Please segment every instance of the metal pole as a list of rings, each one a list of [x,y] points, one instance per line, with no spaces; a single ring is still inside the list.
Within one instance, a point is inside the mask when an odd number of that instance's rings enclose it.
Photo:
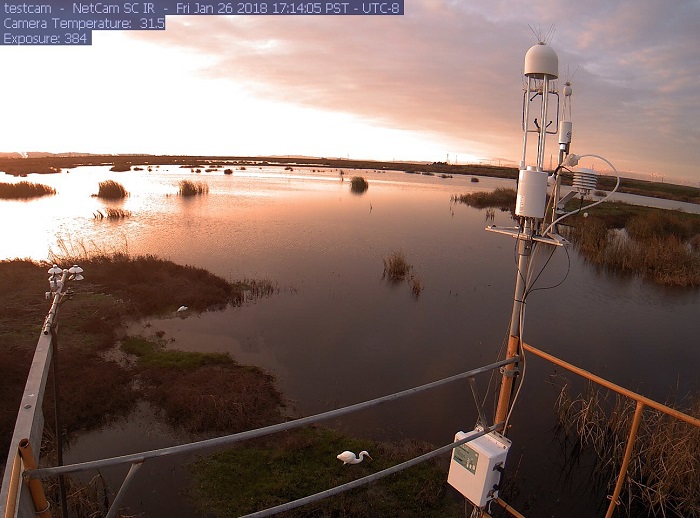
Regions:
[[[17,502],[17,498],[21,476],[21,458],[18,450],[17,450],[14,457],[11,472],[8,494],[7,496],[4,514],[4,518],[15,518],[16,514],[15,511]]]
[[[53,371],[54,407],[54,417],[56,437],[57,466],[63,466],[63,447],[62,428],[60,408],[59,374],[58,367],[58,350],[57,323],[54,322],[50,330],[51,334],[53,351],[52,360]],[[61,473],[58,478],[61,507],[61,514],[63,518],[68,518],[68,512],[65,482],[65,476]]]
[[[510,335],[506,355],[507,360],[521,355],[520,346],[520,325],[526,287],[526,278],[533,246],[531,220],[526,218],[524,225],[523,236],[518,236],[518,254],[519,254],[516,278],[516,285],[510,327]],[[506,420],[513,391],[513,383],[517,368],[517,364],[510,364],[502,369],[503,374],[498,402],[494,422],[501,422]],[[507,430],[503,430],[504,435]]]
[[[611,518],[617,505],[619,505],[619,496],[621,492],[636,438],[641,420],[644,404],[638,401],[636,407],[624,457],[620,470],[615,488],[606,514],[606,518]]]
[[[132,464],[107,514],[105,518],[112,518],[116,517],[127,490],[134,478],[136,474],[143,464],[143,461],[142,461],[132,463]]]
[[[532,79],[528,77],[526,90],[524,96],[524,111],[523,128],[524,132],[523,139],[523,153],[522,155],[519,169],[525,169],[526,165],[527,156],[526,155],[528,135],[529,121],[529,110],[530,96],[531,90],[530,88]]]
[[[50,505],[46,498],[41,481],[37,479],[27,478],[26,482],[29,488],[36,512],[35,514],[40,518],[51,518]],[[19,444],[19,451],[26,470],[36,469],[36,463],[29,440],[24,438]]]
[[[542,97],[540,129],[538,140],[538,150],[537,165],[538,171],[544,171],[544,164],[545,148],[548,108],[549,80],[549,76],[545,74],[543,79],[542,90]]]

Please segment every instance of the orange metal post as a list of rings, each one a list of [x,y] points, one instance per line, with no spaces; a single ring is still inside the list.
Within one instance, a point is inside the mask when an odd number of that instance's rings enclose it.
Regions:
[[[44,493],[43,487],[40,480],[28,478],[27,482],[36,511],[36,515],[40,518],[51,518],[50,505],[47,500]],[[28,439],[22,439],[19,444],[19,452],[22,458],[24,465],[27,470],[32,470],[36,469],[36,462]]]
[[[513,508],[508,504],[506,502],[499,498],[495,498],[494,501],[500,505],[511,515],[517,518],[524,518],[526,517]]]
[[[11,475],[9,485],[9,490],[5,507],[4,518],[14,518],[15,514],[17,495],[21,478],[20,479],[21,467],[21,458],[17,450],[13,461]]]
[[[612,518],[620,495],[633,449],[639,427],[641,421],[642,413],[644,409],[644,404],[638,401],[636,407],[625,453],[616,484],[606,515],[606,518]]]
[[[509,364],[503,367],[504,373],[502,379],[497,408],[494,420],[494,423],[499,423],[505,421],[510,405],[514,376],[514,372],[516,368],[516,364]],[[517,336],[510,335],[505,359],[509,359],[520,355],[520,340]],[[504,436],[507,430],[502,430]]]

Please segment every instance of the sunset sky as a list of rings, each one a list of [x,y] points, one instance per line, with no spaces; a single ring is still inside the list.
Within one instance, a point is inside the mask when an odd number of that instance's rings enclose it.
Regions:
[[[536,41],[535,32],[554,34],[547,40],[558,54],[561,79],[573,76],[573,152],[603,154],[626,175],[700,185],[700,3],[696,0],[548,1],[405,0],[405,16],[168,16],[166,32],[94,32],[92,47],[0,47],[2,69],[0,151],[247,155],[305,155],[362,159],[440,161],[517,163],[522,149],[521,118],[523,56]],[[554,137],[548,143],[547,156],[557,153]],[[596,169],[605,170],[603,162],[596,162]]]

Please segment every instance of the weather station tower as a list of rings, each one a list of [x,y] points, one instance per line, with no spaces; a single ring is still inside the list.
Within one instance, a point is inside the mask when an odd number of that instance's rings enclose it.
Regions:
[[[572,85],[568,78],[562,89],[563,101],[560,111],[560,92],[555,81],[559,78],[559,61],[557,53],[540,37],[538,43],[531,47],[525,55],[522,112],[523,149],[520,161],[514,212],[518,225],[514,227],[488,226],[485,230],[509,236],[516,240],[517,265],[514,295],[505,358],[517,360],[501,368],[501,380],[493,424],[501,425],[499,431],[494,431],[454,449],[447,481],[460,492],[474,505],[473,518],[484,516],[491,503],[497,500],[506,459],[511,443],[507,437],[511,415],[522,386],[525,370],[524,352],[522,348],[526,301],[539,275],[533,275],[539,248],[543,244],[553,254],[557,247],[569,246],[569,242],[557,233],[557,224],[563,219],[605,201],[618,189],[619,177],[615,187],[605,198],[583,207],[583,198],[596,188],[596,173],[589,169],[571,170],[584,157],[595,157],[603,160],[616,172],[614,166],[604,158],[597,155],[570,155],[572,133],[571,110]],[[544,166],[547,136],[558,135],[558,165],[553,171],[545,171]],[[563,196],[561,176],[565,171],[573,175],[572,186]],[[569,212],[565,210],[566,204],[578,195],[582,198],[578,208]],[[475,430],[483,430],[488,426],[485,416],[481,413]],[[455,437],[455,443],[467,434],[459,431]]]

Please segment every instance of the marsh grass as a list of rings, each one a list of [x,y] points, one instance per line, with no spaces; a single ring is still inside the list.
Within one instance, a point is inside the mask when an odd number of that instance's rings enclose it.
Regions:
[[[241,366],[225,353],[206,353],[168,349],[163,339],[151,339],[138,336],[127,336],[121,342],[121,350],[137,357],[137,376],[144,381],[146,397],[165,411],[165,415],[172,425],[180,427],[190,433],[221,431],[234,433],[282,421],[280,410],[284,405],[282,396],[274,386],[274,378],[255,367]]]
[[[179,184],[179,190],[178,192],[180,196],[187,197],[202,195],[209,193],[209,185],[205,182],[195,182],[188,180],[182,180]]]
[[[124,209],[118,208],[106,208],[103,213],[101,210],[97,210],[93,215],[95,220],[101,220],[105,219],[112,220],[118,220],[128,218],[133,214],[129,211]]]
[[[678,212],[648,209],[631,209],[627,211],[616,204],[597,213],[592,211],[589,217],[573,216],[568,223],[572,226],[563,230],[574,243],[576,248],[589,263],[621,273],[634,273],[659,284],[683,286],[700,286],[700,252],[696,244],[700,242],[700,216]]]
[[[114,163],[114,164],[110,169],[110,171],[117,172],[126,172],[131,170],[132,164],[131,162],[122,162],[118,163]]]
[[[389,283],[396,285],[403,283],[404,281],[408,283],[414,297],[418,299],[424,287],[421,279],[413,273],[413,266],[408,263],[402,251],[394,251],[387,257],[383,259],[384,268],[382,278],[387,279]]]
[[[96,197],[100,198],[113,200],[116,199],[122,199],[127,197],[128,193],[124,187],[124,186],[117,182],[112,180],[107,180],[98,183],[98,192]]]
[[[403,252],[401,251],[392,252],[388,257],[383,259],[384,268],[383,277],[394,283],[400,283],[407,279],[413,267],[407,261]]]
[[[171,350],[166,348],[166,343],[163,339],[154,340],[138,336],[127,336],[121,340],[121,348],[125,353],[133,355],[137,358],[139,365],[144,367],[167,368],[186,370],[192,370],[207,365],[225,365],[234,364],[233,360],[228,354],[220,353],[200,353],[188,351]]]
[[[357,194],[361,194],[367,191],[369,186],[368,182],[364,177],[358,176],[353,176],[351,180],[351,192]]]
[[[470,206],[481,209],[486,208],[500,208],[506,210],[514,210],[516,198],[516,190],[508,188],[498,188],[490,192],[478,192],[466,194],[453,195],[451,199],[454,202],[463,203]]]
[[[14,183],[0,183],[0,199],[28,199],[41,197],[49,195],[55,195],[57,191],[53,188],[42,184],[24,181]]]
[[[308,427],[279,434],[219,453],[197,462],[192,466],[195,481],[193,485],[194,497],[201,509],[210,512],[215,516],[238,516],[303,497],[385,469],[430,450],[430,446],[416,442],[406,442],[395,444],[381,443],[354,438],[323,427]],[[459,516],[463,506],[462,502],[455,499],[445,483],[446,469],[439,461],[427,461],[409,469],[366,486],[292,510],[284,515],[290,517],[312,516],[319,517],[369,517],[380,516],[427,517]],[[367,459],[360,464],[344,466],[335,456],[344,450],[369,451],[373,460]]]
[[[658,411],[646,408],[644,412],[624,485],[624,504],[630,516],[637,516],[643,509],[647,515],[671,516],[700,516],[700,429]],[[584,393],[572,398],[567,384],[563,386],[557,401],[558,425],[569,440],[573,440],[581,450],[592,449],[598,460],[594,470],[603,480],[611,494],[622,462],[635,408],[635,402],[621,396],[611,397],[591,384]],[[686,399],[684,413],[700,417],[700,397],[696,396]]]

